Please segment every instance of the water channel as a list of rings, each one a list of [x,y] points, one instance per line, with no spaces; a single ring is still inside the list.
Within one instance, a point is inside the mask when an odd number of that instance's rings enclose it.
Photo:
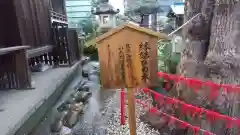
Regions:
[[[88,78],[86,78],[82,77],[82,70],[79,69],[79,70],[74,79],[66,88],[65,92],[64,92],[59,100],[56,104],[56,105],[49,109],[49,113],[45,116],[41,123],[36,127],[30,135],[55,135],[53,134],[60,135],[105,135],[105,132],[108,126],[108,121],[112,114],[114,110],[114,108],[118,108],[120,106],[119,103],[120,97],[118,93],[114,91],[105,90],[101,90],[101,88],[99,84],[99,79],[97,74],[91,72],[92,65],[96,64],[91,62],[83,66],[83,69],[87,69],[89,74],[90,74]],[[51,133],[51,125],[53,118],[54,117],[56,108],[69,97],[69,95],[75,91],[75,88],[78,83],[84,80],[88,83],[85,84],[90,87],[89,91],[92,92],[92,96],[84,107],[84,110],[82,114],[80,114],[77,124],[71,129],[67,129],[67,130],[72,132],[68,134],[64,131],[66,133]]]

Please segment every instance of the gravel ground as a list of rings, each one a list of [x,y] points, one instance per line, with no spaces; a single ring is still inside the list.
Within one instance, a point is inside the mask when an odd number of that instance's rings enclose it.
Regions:
[[[102,93],[100,97],[105,99],[99,100],[96,101],[98,102],[102,102],[100,106],[97,106],[97,104],[91,104],[91,100],[90,103],[86,109],[85,112],[85,118],[81,119],[78,124],[74,127],[74,131],[73,135],[104,135],[106,134],[106,130],[108,127],[108,121],[111,117],[114,112],[114,111],[119,105],[119,94],[116,92],[114,92],[114,94],[110,96],[108,95],[110,91],[104,91],[100,92]],[[106,97],[101,97],[104,96]],[[92,100],[94,99],[89,99]],[[89,118],[92,117],[91,119]]]
[[[108,123],[109,127],[107,128],[106,135],[129,135],[130,133],[128,126],[127,113],[127,105],[125,105],[125,118],[126,124],[125,126],[121,126],[120,123],[120,109],[115,109],[114,113],[112,115],[111,119],[109,119]],[[159,132],[155,130],[150,127],[149,126],[149,125],[144,123],[140,121],[139,116],[145,112],[144,108],[141,105],[137,104],[136,105],[136,113],[137,131],[137,135],[160,135],[160,133]]]

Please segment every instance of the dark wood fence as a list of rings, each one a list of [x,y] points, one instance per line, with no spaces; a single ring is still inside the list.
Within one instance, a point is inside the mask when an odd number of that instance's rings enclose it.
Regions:
[[[63,14],[61,14],[51,10],[51,18],[54,19],[65,22],[67,22],[67,16]]]
[[[15,47],[1,48],[0,51],[0,89],[22,89],[31,88],[31,78],[29,74],[28,66],[28,62],[26,58],[26,49],[29,47],[25,46],[17,46]]]
[[[47,46],[44,46],[40,48],[33,49],[27,50],[27,57],[29,62],[29,66],[32,67],[40,63],[51,65],[53,65],[53,54],[52,49],[53,51],[54,46],[50,45],[45,45]]]
[[[0,16],[2,19],[0,23],[0,44],[4,47],[8,47],[20,45],[29,45],[31,48],[35,48],[43,46],[47,44],[52,44],[51,35],[51,28],[49,4],[49,0],[1,0],[0,5]]]
[[[79,43],[77,34],[76,30],[68,30],[68,28],[63,26],[62,28],[55,27],[56,36],[55,36],[57,44],[53,46],[49,45],[40,48],[32,49],[27,49],[30,47],[23,46],[19,46],[3,48],[0,48],[0,89],[21,89],[32,88],[31,83],[31,78],[29,72],[29,66],[31,67],[37,65],[38,63],[42,63],[50,65],[59,66],[64,65],[71,66],[80,59],[80,52]],[[85,42],[80,42],[83,43]]]
[[[80,59],[80,51],[82,44],[79,43],[83,43],[78,41],[81,39],[78,39],[78,35],[76,31],[77,30],[69,29],[68,30],[68,39],[69,53],[70,51],[69,55],[70,63],[71,65],[75,63],[76,61]]]
[[[65,0],[51,0],[51,10],[57,13],[64,15],[66,15]]]
[[[29,75],[29,66],[34,66],[41,63],[52,65],[56,67],[58,66],[65,65],[70,66],[80,59],[79,45],[78,38],[76,31],[68,30],[67,20],[63,4],[64,4],[63,0],[60,2],[57,0],[0,0],[0,17],[3,18],[0,22],[0,89],[16,89],[31,88],[31,79]],[[22,49],[19,45],[28,45],[29,48],[23,47]],[[50,3],[54,1],[54,3]],[[51,9],[55,11],[49,10]],[[16,51],[16,47],[18,48]],[[8,50],[6,54],[6,50]]]
[[[54,55],[54,61],[55,65],[71,65],[75,63],[76,61],[80,59],[80,52],[79,50],[81,49],[78,41],[78,36],[76,30],[72,30],[68,29],[67,25],[56,22],[53,22],[52,25],[53,33],[55,44],[56,45],[53,51]]]

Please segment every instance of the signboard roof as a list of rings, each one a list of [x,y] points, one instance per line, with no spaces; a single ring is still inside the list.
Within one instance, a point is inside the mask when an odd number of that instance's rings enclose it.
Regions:
[[[107,38],[118,32],[119,32],[125,28],[127,28],[135,30],[139,32],[140,32],[150,35],[154,36],[158,38],[162,38],[166,39],[169,37],[165,34],[154,31],[153,30],[142,27],[129,23],[126,23],[122,25],[113,29],[112,29],[109,31],[98,37],[97,36],[96,42],[99,42],[105,39],[106,38]]]

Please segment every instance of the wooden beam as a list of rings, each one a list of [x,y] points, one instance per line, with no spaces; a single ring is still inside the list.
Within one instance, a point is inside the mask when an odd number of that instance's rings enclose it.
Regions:
[[[4,55],[10,53],[14,51],[22,50],[30,48],[29,46],[16,46],[12,47],[0,48],[0,55]]]
[[[36,48],[27,50],[27,58],[30,58],[42,55],[44,55],[44,54],[52,51],[53,47],[52,45],[47,45],[45,46]]]
[[[68,24],[68,22],[66,21],[64,21],[56,19],[51,18],[52,23],[55,22],[64,24]]]

